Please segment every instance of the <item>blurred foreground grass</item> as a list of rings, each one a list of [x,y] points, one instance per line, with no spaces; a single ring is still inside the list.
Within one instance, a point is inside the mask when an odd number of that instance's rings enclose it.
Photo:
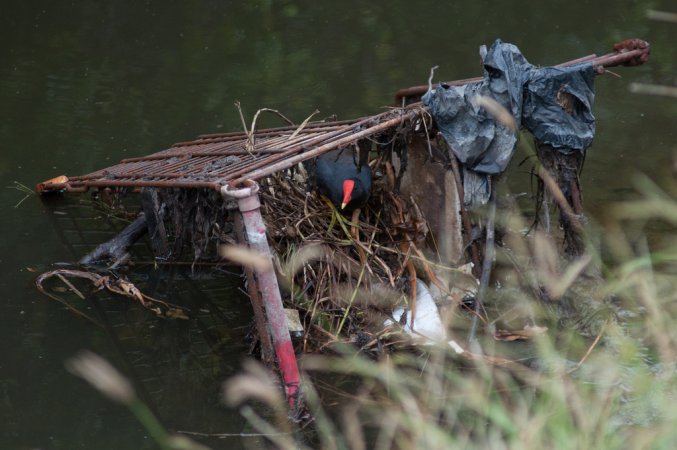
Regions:
[[[348,345],[335,356],[306,356],[302,365],[307,374],[304,389],[305,399],[314,421],[304,432],[294,431],[284,417],[283,399],[261,370],[250,364],[244,373],[227,384],[226,397],[234,405],[239,405],[251,424],[280,448],[375,449],[435,449],[468,448],[515,449],[549,448],[566,449],[674,448],[677,437],[677,374],[675,370],[677,343],[677,200],[644,177],[636,181],[638,199],[610,206],[605,223],[591,228],[587,258],[595,260],[603,275],[593,289],[579,289],[573,280],[567,281],[562,298],[545,305],[524,288],[509,296],[531,311],[548,310],[559,314],[566,310],[560,302],[573,304],[574,313],[529,342],[494,343],[493,339],[484,340],[482,349],[470,343],[462,354],[447,344],[411,351],[394,351],[374,361]],[[513,261],[531,261],[536,279],[543,267],[537,255],[549,253],[548,244],[535,239],[525,255],[513,255]],[[269,422],[247,404],[253,400],[271,407],[273,421]],[[502,354],[510,347],[528,346],[530,355],[520,360]],[[650,250],[645,230],[659,222],[663,231]],[[338,388],[339,380],[349,379],[346,390]],[[594,307],[582,306],[591,304],[585,296],[595,297]]]

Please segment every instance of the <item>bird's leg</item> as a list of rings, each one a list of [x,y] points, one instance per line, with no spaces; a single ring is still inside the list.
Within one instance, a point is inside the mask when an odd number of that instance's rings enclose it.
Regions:
[[[339,212],[334,208],[333,209],[333,215],[334,215],[332,219],[333,220],[338,223],[344,232],[346,236],[350,239],[352,237],[350,231],[349,233],[348,227],[354,225],[349,221]]]
[[[350,230],[353,228],[359,226],[354,223],[350,221],[342,214],[332,205],[332,222],[329,230],[331,230],[331,225],[338,223],[348,239],[353,240],[353,236]]]
[[[356,247],[360,260],[362,266],[366,266],[367,262],[367,258],[364,249],[360,246],[359,235],[359,217],[361,209],[357,207],[353,212],[351,219],[351,235]]]
[[[350,224],[351,226],[351,236],[352,236],[354,240],[359,241],[359,220],[360,208],[358,208],[353,211]]]
[[[357,217],[359,217],[359,208],[353,212],[353,220],[352,222],[347,219],[341,214],[330,200],[323,195],[320,195],[321,199],[328,205],[332,212],[332,216],[327,232],[329,233],[337,223],[341,226],[347,237],[352,237],[352,233],[349,231],[349,227],[356,227],[358,223]],[[354,213],[357,212],[357,215]]]
[[[322,194],[321,198],[328,206],[332,212],[332,215],[329,226],[327,230],[328,233],[332,231],[333,227],[338,223],[347,235],[350,236],[350,234],[347,230],[347,225],[352,225],[349,221],[344,218],[342,214],[338,211],[332,202],[324,196]]]

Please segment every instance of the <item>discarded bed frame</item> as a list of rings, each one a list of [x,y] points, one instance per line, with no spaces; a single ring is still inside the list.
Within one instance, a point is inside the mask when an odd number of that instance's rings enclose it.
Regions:
[[[52,192],[84,192],[91,188],[204,188],[217,190],[225,197],[237,200],[242,220],[236,220],[235,227],[239,241],[271,258],[265,228],[261,215],[257,181],[334,149],[347,146],[418,120],[427,110],[417,99],[428,90],[428,84],[400,90],[396,95],[396,102],[401,105],[413,103],[372,116],[351,120],[314,123],[248,132],[237,132],[201,135],[193,141],[176,143],[168,149],[146,156],[124,159],[118,164],[86,175],[69,177],[62,175],[38,184],[37,191],[42,194]],[[276,355],[289,404],[293,409],[300,406],[298,401],[300,377],[275,274],[272,270],[247,269],[248,289],[251,298],[264,355]],[[603,73],[607,67],[640,65],[647,61],[650,50],[649,44],[636,38],[616,43],[613,52],[600,56],[590,55],[560,64],[564,67],[590,62],[598,73]],[[480,78],[448,82],[449,86],[479,82]]]

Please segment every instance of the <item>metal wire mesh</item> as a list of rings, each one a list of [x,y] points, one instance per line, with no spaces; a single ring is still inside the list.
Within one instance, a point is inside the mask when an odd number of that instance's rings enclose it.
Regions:
[[[288,168],[336,148],[347,146],[356,142],[396,128],[418,117],[423,109],[419,107],[398,108],[373,116],[345,121],[310,123],[304,126],[268,129],[249,134],[241,132],[202,135],[193,141],[179,142],[165,150],[145,156],[125,159],[115,165],[86,175],[69,177],[63,176],[38,184],[38,192],[63,191],[84,191],[91,187],[116,187],[203,188],[219,189],[227,183],[236,184],[247,179],[256,180]]]

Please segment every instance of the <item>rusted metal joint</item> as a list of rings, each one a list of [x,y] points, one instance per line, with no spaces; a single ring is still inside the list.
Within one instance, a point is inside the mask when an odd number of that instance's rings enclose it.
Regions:
[[[61,175],[37,184],[36,187],[36,191],[40,194],[48,192],[52,192],[62,190],[66,190],[68,187],[69,179],[65,175]]]
[[[260,201],[258,195],[260,189],[259,184],[252,180],[246,180],[235,186],[228,184],[222,186],[221,193],[223,196],[230,197],[238,201],[238,209],[242,212],[252,211],[260,208]]]

